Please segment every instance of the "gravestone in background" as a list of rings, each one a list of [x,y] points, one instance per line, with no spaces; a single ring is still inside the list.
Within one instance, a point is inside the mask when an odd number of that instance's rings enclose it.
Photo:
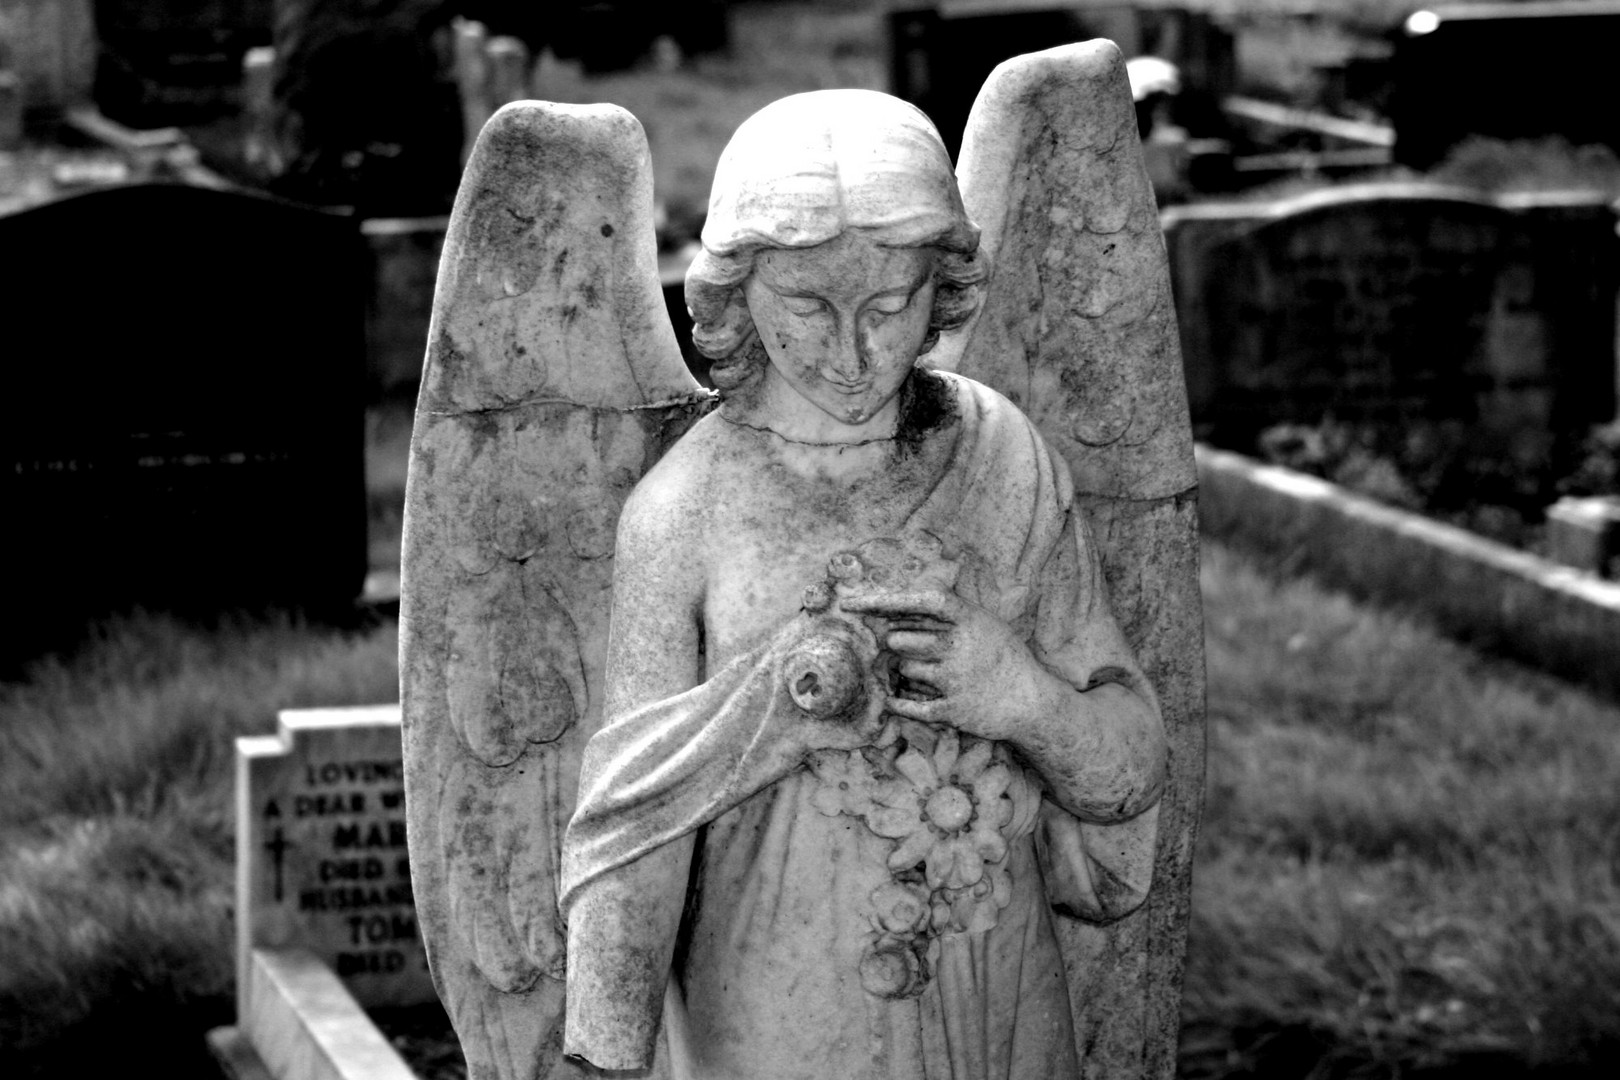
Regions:
[[[99,43],[96,62],[95,101],[105,115],[135,128],[148,128],[207,122],[232,113],[241,106],[242,59],[248,48],[269,44],[272,0],[94,0],[96,32]]]
[[[0,501],[9,524],[0,540],[0,557],[11,576],[10,611],[63,620],[132,604],[218,609],[243,604],[343,605],[359,594],[366,567],[364,472],[362,246],[352,221],[262,198],[175,186],[139,186],[96,191],[0,218],[8,416],[0,431]]]
[[[399,705],[282,711],[277,735],[237,739],[237,951],[239,996],[247,993],[250,949],[304,948],[324,960],[362,1005],[408,1005],[436,1001],[417,927],[407,856]],[[239,1000],[239,1016],[248,1016],[247,1002]]]
[[[276,193],[310,204],[354,207],[363,217],[406,217],[448,212],[459,179],[463,138],[461,106],[451,66],[450,22],[458,7],[447,0],[408,0],[380,5],[372,0],[275,0],[274,129],[282,172],[271,184]]]
[[[1248,446],[1259,431],[1280,421],[1316,422],[1329,412],[1340,420],[1421,418],[1466,421],[1481,435],[1530,456],[1547,453],[1555,433],[1576,437],[1615,409],[1615,293],[1620,274],[1613,210],[1600,198],[1546,196],[1494,203],[1450,189],[1416,185],[1369,185],[1322,192],[1278,203],[1208,204],[1169,211],[1165,220],[1194,420],[1222,446]]]
[[[1127,57],[1152,53],[1179,66],[1186,91],[1176,99],[1176,122],[1195,131],[1206,132],[1219,124],[1216,102],[1234,89],[1236,70],[1233,36],[1207,12],[1169,4],[1146,5],[1110,0],[1001,0],[908,0],[888,5],[887,22],[891,92],[917,105],[934,121],[953,156],[957,151],[978,89],[997,64],[1021,54],[1098,37],[1112,39]]]
[[[15,71],[21,82],[22,106],[27,111],[54,112],[85,101],[90,95],[96,59],[96,39],[91,0],[0,0],[0,34],[6,37],[1,62]]]
[[[1441,6],[1412,15],[1397,34],[1391,112],[1396,132],[1395,159],[1414,168],[1427,169],[1443,159],[1452,147],[1475,134],[1501,139],[1532,139],[1559,134],[1575,145],[1604,144],[1620,152],[1620,80],[1613,62],[1620,39],[1620,3],[1609,0],[1562,2]]]

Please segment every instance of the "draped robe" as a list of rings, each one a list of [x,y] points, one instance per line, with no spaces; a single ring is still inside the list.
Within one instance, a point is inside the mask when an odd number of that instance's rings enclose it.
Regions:
[[[1083,823],[1042,795],[1042,780],[1009,746],[993,743],[993,758],[1011,769],[1012,818],[1002,827],[1011,889],[987,930],[942,933],[931,945],[926,982],[908,997],[880,997],[863,988],[858,969],[877,932],[873,894],[893,879],[886,861],[897,844],[827,798],[843,751],[822,752],[815,769],[772,752],[802,714],[782,684],[782,661],[797,639],[791,626],[732,659],[692,690],[610,717],[585,750],[577,808],[564,841],[560,903],[569,929],[566,1050],[607,1069],[644,1064],[648,1039],[663,1026],[652,1075],[703,1079],[962,1080],[1078,1076],[1066,974],[1053,929],[1054,912],[1100,921],[1120,916],[1145,898],[1152,863],[1156,808],[1122,823]],[[1044,665],[1081,691],[1106,681],[1124,685],[1149,710],[1158,706],[1109,611],[1102,576],[1064,464],[1020,411],[998,393],[960,376],[932,375],[945,380],[956,407],[955,421],[927,437],[955,439],[938,475],[918,487],[905,529],[942,537],[980,569],[957,583],[956,591],[1008,623]],[[695,865],[686,877],[649,872],[643,856],[695,831]],[[628,896],[644,911],[681,912],[679,941],[668,940],[672,918],[636,918],[623,907]]]

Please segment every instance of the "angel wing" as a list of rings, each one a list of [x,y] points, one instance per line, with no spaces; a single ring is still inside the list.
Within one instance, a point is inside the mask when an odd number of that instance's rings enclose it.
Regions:
[[[1141,909],[1106,927],[1060,916],[1057,928],[1069,975],[1076,1034],[1090,1078],[1173,1077],[1193,846],[1200,807],[1204,762],[1202,621],[1197,568],[1196,472],[1166,256],[1153,194],[1145,171],[1123,59],[1112,42],[1098,40],[1015,58],[992,72],[970,113],[958,169],[963,198],[993,268],[988,295],[976,319],[938,347],[938,362],[994,387],[1022,408],[1067,460],[1109,583],[1113,611],[1159,694],[1169,737],[1169,781],[1158,812],[1158,839],[1149,888],[1148,859],[1122,868],[1148,895]]]
[[[439,270],[427,356],[411,444],[402,566],[401,671],[410,852],[418,916],[439,994],[448,1009],[475,1078],[534,1078],[572,1073],[561,1054],[565,938],[556,902],[561,837],[573,809],[580,754],[600,720],[614,537],[620,508],[638,479],[710,404],[683,364],[658,291],[648,144],[637,120],[617,107],[520,102],[504,107],[483,127],[461,183]]]

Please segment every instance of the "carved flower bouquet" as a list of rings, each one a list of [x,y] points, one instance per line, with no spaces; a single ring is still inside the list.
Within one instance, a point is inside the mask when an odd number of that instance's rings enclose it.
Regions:
[[[860,965],[862,984],[871,993],[894,998],[916,996],[929,979],[930,946],[941,935],[989,930],[1012,898],[1012,880],[1007,867],[1008,843],[1019,825],[1028,828],[1038,807],[1039,793],[1001,745],[946,727],[886,714],[873,744],[854,751],[828,750],[817,752],[810,764],[821,785],[812,801],[821,814],[857,817],[876,835],[895,841],[886,861],[891,878],[870,895],[873,936]],[[832,558],[827,581],[806,589],[805,611],[826,619],[856,619],[839,611],[842,600],[924,587],[955,589],[962,563],[948,556],[940,539],[924,533],[902,538],[881,538]],[[875,666],[882,682],[897,695],[927,697],[929,688],[910,684],[894,669],[892,654],[880,653]],[[841,681],[821,674],[807,683],[804,672],[790,669],[789,690],[797,699]]]

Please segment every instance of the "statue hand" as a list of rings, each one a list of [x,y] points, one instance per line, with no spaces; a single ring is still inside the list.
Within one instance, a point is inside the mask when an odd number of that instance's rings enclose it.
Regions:
[[[1003,620],[947,591],[932,589],[849,598],[842,605],[845,611],[874,617],[879,623],[878,638],[898,659],[898,674],[933,695],[925,698],[891,695],[886,706],[890,712],[916,720],[944,724],[987,739],[1009,741],[1032,710],[1044,670],[1024,643]]]

